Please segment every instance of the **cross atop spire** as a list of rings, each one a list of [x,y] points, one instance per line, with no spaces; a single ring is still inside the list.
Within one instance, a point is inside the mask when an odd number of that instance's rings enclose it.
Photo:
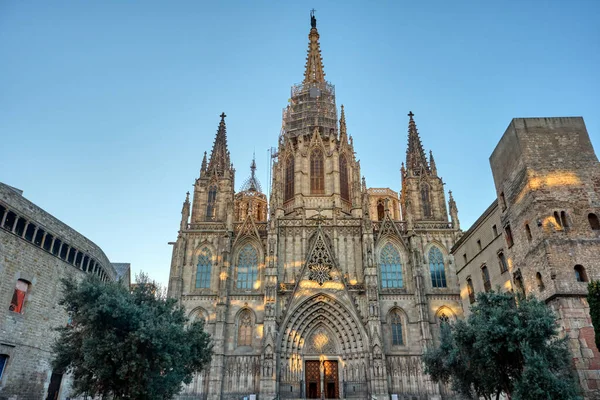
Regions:
[[[322,59],[319,41],[319,35],[316,26],[316,18],[314,15],[314,8],[311,12],[311,29],[309,35],[309,46],[304,77],[304,83],[320,82],[319,83],[325,82],[325,74],[323,68]]]
[[[216,135],[207,169],[208,173],[211,174],[214,172],[219,176],[225,176],[225,171],[230,170],[230,155],[228,150],[226,132],[225,115],[224,111],[220,116],[221,118]]]
[[[411,110],[408,115],[410,119],[409,121],[408,134],[408,142],[406,164],[407,171],[415,175],[419,175],[422,173],[428,173],[430,170],[418,131],[414,119],[413,120],[414,115]]]

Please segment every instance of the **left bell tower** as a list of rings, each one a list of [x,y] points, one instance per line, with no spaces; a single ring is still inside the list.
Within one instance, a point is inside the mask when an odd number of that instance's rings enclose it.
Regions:
[[[203,222],[228,222],[228,207],[233,205],[234,187],[234,179],[235,171],[231,162],[227,144],[225,117],[225,113],[221,113],[221,121],[220,121],[209,161],[207,163],[206,153],[205,151],[199,177],[196,181],[194,187],[193,202],[191,216],[191,224],[197,224]]]

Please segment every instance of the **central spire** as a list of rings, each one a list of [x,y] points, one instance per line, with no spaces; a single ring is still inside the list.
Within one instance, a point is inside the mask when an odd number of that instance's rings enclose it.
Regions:
[[[406,162],[406,169],[414,175],[420,175],[429,172],[430,170],[416,125],[414,118],[413,120],[414,115],[411,110],[408,115],[410,119],[409,121],[408,134],[408,144]]]
[[[314,14],[314,8],[311,12],[311,29],[309,35],[309,45],[306,64],[306,67],[304,75],[304,83],[325,82],[325,75],[323,67],[322,59],[319,41],[319,35],[316,26],[316,18]]]
[[[224,176],[226,171],[230,170],[230,155],[228,150],[226,132],[225,115],[224,111],[220,116],[221,118],[213,146],[213,147],[207,169],[209,173],[215,173],[219,176]]]

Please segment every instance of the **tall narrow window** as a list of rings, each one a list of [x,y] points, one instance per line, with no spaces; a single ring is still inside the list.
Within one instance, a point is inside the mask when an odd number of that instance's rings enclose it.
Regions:
[[[196,288],[210,288],[211,273],[212,267],[212,254],[208,248],[203,248],[198,258],[197,270],[196,275]]]
[[[471,278],[467,278],[467,288],[470,304],[473,304],[475,301],[475,295],[473,286]]]
[[[285,179],[284,198],[284,202],[292,199],[294,195],[295,188],[294,187],[294,178],[295,160],[293,156],[289,156],[286,162],[285,169]]]
[[[2,378],[3,374],[4,371],[9,358],[9,356],[5,354],[0,354],[0,379]]]
[[[487,293],[488,292],[491,290],[491,285],[489,273],[487,266],[483,265],[481,269],[483,282],[484,284],[484,289]]]
[[[250,310],[243,310],[239,317],[238,336],[238,346],[252,346],[252,316]]]
[[[501,250],[499,253],[498,251],[498,259],[501,273],[508,271],[508,267],[506,259],[504,254]]]
[[[240,289],[253,289],[258,279],[258,251],[251,245],[247,243],[241,250],[238,256],[237,273],[237,282],[236,287]]]
[[[504,211],[507,207],[504,192],[501,192],[500,195],[500,200],[501,210]]]
[[[209,187],[207,202],[206,217],[207,222],[215,219],[216,204],[217,188],[216,186]]]
[[[595,213],[589,213],[588,216],[588,221],[592,230],[600,230],[600,221],[598,217]]]
[[[314,149],[311,154],[310,161],[310,174],[311,190],[311,194],[325,194],[324,185],[324,163],[323,154],[320,149]]]
[[[431,217],[432,209],[431,211],[430,192],[429,187],[426,183],[421,186],[421,199],[423,210],[423,214],[424,218]]]
[[[505,236],[507,244],[507,245],[509,248],[513,246],[513,238],[511,228],[509,224],[508,223],[505,227]]]
[[[396,310],[392,312],[390,321],[391,325],[392,335],[392,345],[404,345],[403,339],[402,324],[402,318],[399,312]]]
[[[399,252],[392,244],[388,243],[381,250],[380,258],[381,280],[382,288],[399,288],[403,287],[402,266]]]
[[[377,216],[379,221],[382,221],[384,218],[385,213],[385,209],[383,203],[380,201],[378,201],[377,206]]]
[[[588,280],[587,275],[585,269],[582,265],[576,265],[574,268],[575,275],[577,283],[578,282],[587,282]]]
[[[557,211],[554,211],[553,215],[555,220],[555,227],[558,231],[559,230],[562,228],[561,220],[559,215]]]
[[[527,238],[530,243],[532,240],[532,235],[531,230],[529,224],[525,224],[525,229]]]
[[[545,289],[545,286],[543,282],[542,277],[540,272],[537,272],[536,276],[536,280],[538,287],[539,290],[542,291]]]
[[[498,233],[497,226],[495,225],[492,226],[493,235],[494,237],[498,236]]]
[[[561,223],[564,229],[569,228],[568,217],[567,219],[567,214],[565,211],[561,211],[560,215],[561,219]]]
[[[350,200],[349,182],[348,175],[348,167],[346,157],[342,155],[339,160],[340,180],[340,190],[341,198],[348,201]]]
[[[444,262],[442,252],[436,247],[432,247],[429,252],[429,261],[430,271],[432,283],[432,287],[437,288],[443,288],[447,287],[445,272]]]
[[[17,280],[10,306],[9,305],[9,310],[18,313],[23,313],[24,309],[24,304],[25,300],[29,287],[29,282],[20,279]]]

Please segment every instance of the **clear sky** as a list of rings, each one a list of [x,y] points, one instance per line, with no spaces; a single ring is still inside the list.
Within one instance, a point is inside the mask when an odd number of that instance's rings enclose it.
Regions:
[[[439,173],[454,194],[465,231],[496,197],[488,158],[513,117],[583,116],[595,148],[600,150],[600,1],[391,1],[365,2],[343,1],[206,1],[54,1],[0,0],[0,181],[22,189],[26,197],[98,244],[113,262],[131,262],[134,273],[142,269],[164,284],[168,278],[172,241],[176,240],[182,202],[198,175],[203,153],[211,150],[221,111],[226,113],[229,147],[236,171],[236,189],[246,180],[254,149],[262,187],[267,187],[267,148],[276,146],[281,124],[281,113],[290,95],[290,85],[302,81],[310,27],[309,10],[315,7],[326,76],[336,87],[337,104],[345,106],[348,127],[368,186],[400,189],[399,164],[405,159],[408,113],[412,109],[426,151],[433,150]]]

